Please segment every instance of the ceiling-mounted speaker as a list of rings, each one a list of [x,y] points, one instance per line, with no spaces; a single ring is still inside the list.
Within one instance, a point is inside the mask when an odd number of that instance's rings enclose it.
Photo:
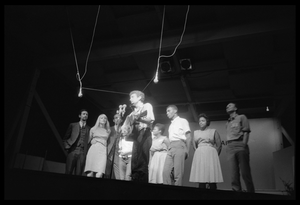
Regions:
[[[181,70],[192,70],[192,64],[190,59],[182,59],[178,62],[180,62]]]
[[[172,68],[170,62],[168,61],[163,61],[165,62],[160,62],[160,69],[161,73],[168,73],[172,72]]]

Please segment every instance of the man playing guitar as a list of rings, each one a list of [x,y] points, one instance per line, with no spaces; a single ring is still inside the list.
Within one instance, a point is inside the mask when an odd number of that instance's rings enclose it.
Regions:
[[[155,119],[154,117],[153,108],[150,103],[144,103],[145,97],[144,93],[135,89],[134,91],[130,92],[130,100],[131,104],[134,108],[132,112],[127,116],[122,126],[126,126],[130,125],[133,129],[127,140],[133,140],[132,158],[131,165],[131,181],[139,181],[148,183],[148,173],[149,155],[149,151],[152,144],[152,136],[151,131],[152,125]]]

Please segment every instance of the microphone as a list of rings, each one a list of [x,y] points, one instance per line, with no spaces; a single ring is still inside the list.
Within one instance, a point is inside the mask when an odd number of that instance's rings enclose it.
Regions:
[[[154,83],[158,83],[158,71],[156,71],[155,80],[154,78]]]
[[[119,114],[123,117],[124,114],[126,110],[127,105],[125,104],[121,105],[119,105],[119,110],[116,112]]]

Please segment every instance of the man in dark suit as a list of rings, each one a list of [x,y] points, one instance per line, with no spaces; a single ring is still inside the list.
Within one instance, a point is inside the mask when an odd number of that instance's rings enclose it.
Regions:
[[[82,109],[81,111],[80,109],[79,116],[80,120],[79,122],[71,123],[69,125],[65,135],[63,138],[63,144],[68,154],[67,153],[66,166],[66,172],[64,173],[68,174],[83,175],[83,173],[85,165],[86,156],[88,148],[88,141],[90,129],[90,126],[87,125],[86,122],[88,118],[88,112],[86,109]]]

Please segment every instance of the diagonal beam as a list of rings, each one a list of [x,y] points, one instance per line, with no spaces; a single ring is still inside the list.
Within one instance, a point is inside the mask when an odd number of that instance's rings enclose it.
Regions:
[[[193,117],[195,122],[198,122],[197,114],[193,103],[191,102],[193,102],[189,85],[188,84],[186,81],[185,77],[182,75],[179,77],[181,78],[181,82],[187,98],[189,107],[189,111],[190,111]],[[174,64],[175,68],[179,71],[181,70],[179,63],[179,61],[176,54],[174,56],[173,54]]]
[[[44,115],[55,136],[62,150],[66,157],[67,155],[67,154],[62,143],[62,141],[60,135],[55,126],[44,105],[37,92],[38,91],[36,91],[34,96]]]
[[[192,100],[190,92],[190,89],[184,77],[185,76],[181,76],[181,81],[187,97],[188,99],[189,109],[193,117],[195,122],[198,122],[198,120],[195,108],[193,103],[192,102],[191,104]]]
[[[37,68],[34,73],[33,78],[32,83],[31,83],[28,95],[25,106],[21,121],[20,123],[19,130],[16,141],[15,145],[14,145],[12,157],[10,160],[9,165],[10,168],[13,168],[13,164],[16,157],[18,153],[19,153],[23,138],[25,129],[26,127],[27,121],[29,114],[32,102],[33,97],[35,93],[35,88],[37,83],[38,77],[39,79],[40,72]],[[8,139],[8,142],[12,140]]]
[[[284,128],[285,127],[281,126],[281,131],[287,139],[292,146],[294,146],[295,145],[293,140],[288,133]]]

